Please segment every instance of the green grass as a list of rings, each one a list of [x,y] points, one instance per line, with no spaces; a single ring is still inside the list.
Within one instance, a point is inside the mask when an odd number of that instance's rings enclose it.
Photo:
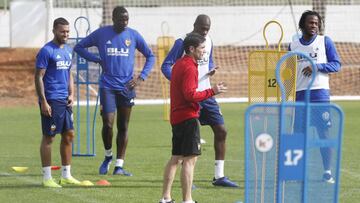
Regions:
[[[0,108],[0,139],[1,143],[0,154],[0,192],[1,202],[122,202],[127,203],[144,202],[157,202],[161,196],[162,176],[164,165],[170,156],[171,142],[171,132],[169,123],[162,120],[162,106],[134,106],[130,124],[129,141],[125,163],[125,167],[133,173],[134,177],[122,177],[109,175],[103,176],[98,175],[98,167],[103,158],[103,151],[100,130],[101,123],[99,118],[97,124],[96,146],[97,157],[73,157],[72,172],[75,178],[95,182],[101,179],[107,179],[112,185],[108,187],[70,187],[59,189],[50,189],[41,187],[41,167],[39,153],[39,146],[41,137],[39,112],[37,107]],[[225,167],[225,174],[230,177],[241,185],[240,189],[230,189],[216,188],[212,186],[214,152],[212,143],[213,137],[211,130],[207,127],[202,127],[201,134],[208,143],[203,146],[203,153],[200,157],[196,167],[194,182],[198,189],[192,192],[194,199],[202,203],[208,202],[221,203],[232,203],[239,200],[244,200],[244,148],[243,144],[244,136],[244,112],[247,104],[221,104],[228,131],[227,148]],[[356,158],[360,152],[359,144],[360,140],[359,131],[360,115],[360,102],[339,102],[345,113],[345,126],[343,144],[340,202],[357,202],[360,197],[360,161]],[[53,145],[53,165],[60,165],[59,150],[59,135]],[[181,192],[179,180],[178,173],[173,188],[173,197],[180,203],[181,197]],[[11,170],[11,166],[29,166],[29,172],[18,174]],[[57,179],[60,175],[60,171],[53,171],[53,176]]]

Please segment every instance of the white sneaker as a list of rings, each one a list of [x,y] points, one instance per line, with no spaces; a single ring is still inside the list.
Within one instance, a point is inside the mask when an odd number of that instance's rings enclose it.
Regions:
[[[200,141],[201,144],[206,144],[206,141],[205,140],[201,138]]]
[[[158,202],[161,203],[175,203],[175,200],[173,199],[169,201],[167,201],[163,199],[162,199]]]
[[[326,173],[323,174],[323,181],[324,181],[330,184],[334,184],[335,182],[335,181],[331,174],[326,172]]]

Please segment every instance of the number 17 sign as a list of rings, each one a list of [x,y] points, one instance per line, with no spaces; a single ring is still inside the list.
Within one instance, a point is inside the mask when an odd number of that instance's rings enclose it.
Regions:
[[[305,135],[301,133],[295,133],[293,134],[280,136],[280,141],[279,164],[279,181],[296,180],[304,180],[304,166],[305,168],[304,159],[304,155]]]

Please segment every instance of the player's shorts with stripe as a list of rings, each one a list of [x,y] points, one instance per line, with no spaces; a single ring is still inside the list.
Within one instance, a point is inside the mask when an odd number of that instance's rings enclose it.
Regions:
[[[327,129],[331,127],[332,125],[330,110],[329,106],[326,106],[330,103],[327,101],[323,101],[321,102],[310,102],[314,105],[311,105],[310,116],[310,126],[316,127],[318,131],[322,131]],[[300,107],[296,107],[295,118],[295,132],[301,132],[305,130],[306,120],[305,115],[306,117],[306,106],[302,106]],[[318,133],[321,137],[324,133]],[[324,104],[324,106],[322,105],[320,104]],[[319,104],[319,106],[316,105]]]
[[[211,97],[201,102],[199,102],[200,106],[200,111],[199,120],[202,126],[203,125],[222,125],[224,124],[224,120],[218,104],[214,97]]]
[[[191,118],[193,119],[186,120],[178,124],[174,125],[172,125],[172,134],[173,132],[172,141],[172,155],[184,156],[199,155],[201,154],[200,134],[199,129],[200,127],[199,122],[197,118]]]
[[[67,99],[64,99],[60,100],[49,100],[47,101],[51,108],[52,117],[51,115],[51,117],[41,114],[42,131],[43,135],[48,135],[53,136],[59,133],[63,133],[69,130],[73,130],[74,129],[73,124],[73,116],[72,107],[67,106]],[[40,102],[39,105],[40,107]]]
[[[115,112],[117,108],[122,107],[132,107],[134,104],[134,99],[136,95],[134,90],[126,90],[128,89],[122,90],[115,90],[103,88],[100,88],[100,95],[101,113],[110,113]]]

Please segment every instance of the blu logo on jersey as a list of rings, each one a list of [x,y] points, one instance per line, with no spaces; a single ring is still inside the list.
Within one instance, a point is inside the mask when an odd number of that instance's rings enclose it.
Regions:
[[[66,70],[69,69],[71,65],[71,61],[65,61],[61,60],[63,61],[57,61],[56,64],[57,70],[64,70],[62,69]]]
[[[197,61],[198,65],[203,65],[208,63],[209,62],[209,58],[210,54],[209,52],[205,52],[202,59]]]
[[[70,53],[68,53],[68,55],[70,59],[71,60],[66,60],[68,58],[64,55],[57,54],[55,58],[56,62],[56,69],[59,70],[66,70],[70,68],[72,63],[71,61],[72,57],[72,54]],[[64,58],[65,60],[60,60]]]
[[[117,48],[109,47],[111,48],[107,48],[107,55],[110,56],[124,56],[128,57],[129,55],[129,49],[127,48],[120,48],[120,50]]]

